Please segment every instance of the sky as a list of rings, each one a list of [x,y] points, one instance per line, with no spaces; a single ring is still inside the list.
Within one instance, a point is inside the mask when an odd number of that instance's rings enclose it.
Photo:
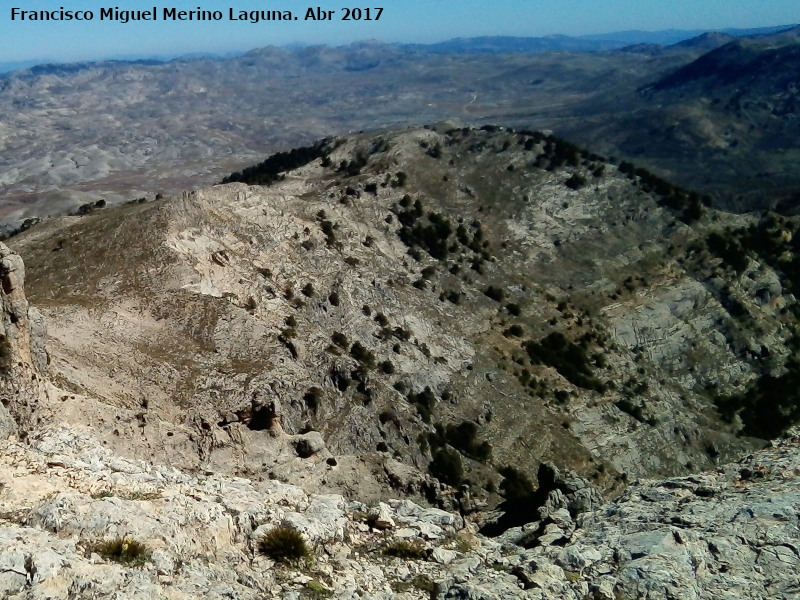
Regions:
[[[787,0],[375,0],[339,0],[331,4],[328,0],[206,0],[15,0],[0,0],[0,63],[19,61],[65,62],[111,58],[170,57],[195,53],[222,53],[242,51],[270,45],[307,44],[343,45],[355,41],[372,39],[387,42],[431,43],[457,37],[492,35],[537,36],[556,34],[579,35],[629,30],[702,29],[746,28],[800,23],[800,0]],[[23,21],[11,18],[13,8],[29,11],[94,11],[93,21]],[[99,19],[102,7],[124,10],[157,10],[158,21],[124,23]],[[230,12],[266,10],[292,11],[297,20],[254,23],[229,19]],[[168,9],[222,11],[222,21],[163,21],[163,10]],[[334,12],[332,20],[305,20],[309,7],[316,13],[317,8]],[[362,8],[362,21],[342,21],[344,7]],[[371,7],[372,21],[364,20],[366,7]],[[379,20],[374,20],[379,6],[384,6]]]

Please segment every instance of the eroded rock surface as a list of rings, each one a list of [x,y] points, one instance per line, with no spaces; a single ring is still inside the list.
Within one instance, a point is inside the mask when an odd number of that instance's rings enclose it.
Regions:
[[[295,485],[209,475],[190,475],[170,467],[121,458],[102,446],[88,430],[61,426],[45,430],[28,444],[5,441],[0,446],[0,596],[13,600],[80,597],[85,599],[302,598],[321,593],[331,597],[473,599],[619,598],[690,599],[793,598],[800,592],[797,507],[800,502],[800,437],[792,438],[712,473],[672,479],[637,481],[617,500],[578,514],[554,505],[541,512],[541,519],[492,539],[478,534],[474,525],[459,515],[397,499],[371,507],[331,494],[309,495]],[[259,538],[277,525],[299,530],[313,551],[312,562],[280,565],[256,551]],[[92,551],[95,541],[130,537],[151,551],[150,559],[135,567],[117,563]],[[414,556],[394,558],[390,549],[416,548]]]
[[[10,434],[18,431],[18,426],[26,433],[34,417],[33,413],[45,394],[42,376],[46,371],[48,360],[44,345],[46,331],[42,315],[29,305],[24,291],[25,267],[20,255],[0,242],[0,403],[0,438],[6,438]]]

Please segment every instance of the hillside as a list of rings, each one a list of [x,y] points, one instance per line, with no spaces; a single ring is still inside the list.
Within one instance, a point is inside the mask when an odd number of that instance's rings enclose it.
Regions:
[[[640,101],[626,117],[629,123],[624,128],[614,121],[562,132],[572,138],[605,151],[614,152],[646,165],[682,184],[714,195],[718,206],[739,212],[768,208],[792,215],[796,210],[798,195],[795,177],[798,99],[796,85],[800,61],[800,46],[796,28],[778,34],[752,39],[736,39],[723,44],[713,38],[712,50],[662,77],[656,78],[639,88]],[[695,166],[687,167],[686,160],[689,156]]]
[[[475,495],[490,508],[502,500],[495,491],[514,473],[533,479],[541,460],[574,470],[612,496],[620,491],[626,479],[704,470],[759,446],[798,419],[793,381],[796,321],[794,221],[731,216],[705,209],[700,199],[624,162],[617,166],[549,135],[496,128],[454,129],[447,126],[327,140],[314,150],[283,155],[248,173],[274,182],[268,187],[232,183],[160,200],[94,210],[83,216],[49,220],[8,241],[28,264],[28,296],[47,321],[51,380],[65,391],[53,410],[61,421],[91,425],[104,444],[121,454],[201,470],[259,478],[270,477],[368,498],[386,498],[393,487],[418,498],[431,492],[433,477],[457,487],[468,480]],[[307,455],[321,460],[305,461],[286,451],[285,435]],[[300,157],[311,162],[276,177],[269,174]],[[790,390],[773,403],[767,389]],[[340,466],[331,474],[326,457]]]
[[[0,594],[13,600],[60,597],[109,598],[405,598],[745,598],[790,597],[796,590],[798,438],[790,426],[800,421],[796,351],[799,221],[773,215],[733,217],[704,206],[704,199],[624,162],[615,164],[547,134],[496,127],[474,129],[441,126],[333,139],[275,156],[227,178],[237,181],[153,202],[98,207],[29,228],[0,247],[0,401],[0,533]]]

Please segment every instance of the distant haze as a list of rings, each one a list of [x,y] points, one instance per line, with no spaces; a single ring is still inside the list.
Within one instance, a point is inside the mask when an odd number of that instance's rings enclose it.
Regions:
[[[410,0],[385,6],[379,20],[374,20],[376,8],[372,8],[372,20],[344,21],[340,4],[319,7],[334,12],[333,21],[304,20],[310,4],[290,1],[280,4],[251,0],[232,2],[210,2],[178,0],[161,4],[123,0],[116,4],[122,10],[157,10],[158,21],[122,23],[100,19],[100,10],[110,5],[96,0],[75,0],[61,3],[39,3],[18,8],[42,10],[94,11],[93,21],[11,21],[11,6],[6,4],[0,13],[0,31],[4,40],[0,52],[0,63],[25,62],[64,62],[127,57],[171,57],[192,53],[226,53],[271,45],[304,44],[344,44],[359,40],[374,39],[391,43],[434,43],[452,38],[497,35],[522,36],[607,34],[615,31],[714,30],[771,26],[800,22],[800,5],[794,0],[676,0],[666,3],[630,2],[626,0],[567,0],[557,3],[534,0],[507,0],[490,3],[483,0]],[[291,12],[296,21],[268,21],[257,23],[229,20],[229,11],[278,10]],[[219,21],[163,21],[163,10],[168,9],[220,11],[224,17]]]

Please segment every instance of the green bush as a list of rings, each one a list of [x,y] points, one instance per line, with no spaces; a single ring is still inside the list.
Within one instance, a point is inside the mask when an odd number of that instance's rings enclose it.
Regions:
[[[459,453],[451,449],[444,447],[435,451],[433,455],[433,459],[429,465],[429,470],[432,475],[441,481],[453,487],[457,487],[463,483],[464,477],[463,465]]]
[[[509,501],[518,501],[527,500],[533,497],[535,490],[531,480],[523,473],[510,466],[502,468],[499,472],[504,478],[500,485],[501,494]]]
[[[490,285],[484,292],[485,295],[495,301],[500,302],[504,299],[505,293],[503,289]]]
[[[276,527],[264,535],[258,542],[258,548],[259,552],[277,562],[287,563],[307,559],[311,557],[311,552],[301,534],[293,529],[285,527]]]
[[[326,140],[321,140],[311,146],[298,148],[285,152],[279,152],[270,156],[264,161],[258,164],[244,169],[240,172],[235,172],[223,179],[221,183],[241,182],[253,185],[269,185],[281,179],[283,173],[303,166],[320,157],[326,158],[330,149]]]
[[[432,390],[426,386],[423,391],[416,393],[412,392],[407,396],[407,400],[416,408],[419,415],[425,423],[430,423],[433,409],[436,402],[436,398]]]
[[[100,542],[90,548],[90,552],[95,552],[105,559],[131,566],[135,566],[143,564],[150,559],[151,552],[145,545],[130,538],[116,538],[116,539]]]
[[[395,368],[393,364],[390,360],[386,360],[379,363],[380,370],[385,374],[390,375],[395,372]]]
[[[328,589],[317,580],[312,580],[307,583],[303,597],[312,599],[313,600],[317,600],[331,597],[334,593],[333,591]]]
[[[743,424],[743,434],[764,439],[772,439],[781,435],[790,427],[800,422],[800,362],[791,359],[785,366],[786,372],[779,376],[764,374],[750,384],[745,392],[731,396],[715,398],[715,402],[724,420],[731,421],[737,413]]]
[[[346,349],[349,344],[348,338],[344,334],[340,332],[334,332],[331,337],[333,343],[341,348]]]
[[[374,354],[363,346],[360,342],[356,341],[351,347],[350,354],[354,359],[358,361],[363,368],[368,369],[374,368],[375,364],[375,358]]]
[[[485,462],[491,457],[491,446],[487,441],[478,441],[478,425],[472,421],[463,421],[458,425],[451,424],[447,426],[444,435],[446,442],[466,456],[481,462]]]
[[[565,185],[571,189],[577,190],[585,186],[587,181],[584,177],[576,173],[574,173],[567,181],[566,179]]]
[[[574,385],[586,389],[604,393],[605,389],[602,383],[592,375],[591,364],[586,350],[582,347],[569,340],[560,332],[552,332],[539,342],[531,340],[524,343],[523,347],[527,352],[532,364],[545,364],[554,368],[566,379]]]

